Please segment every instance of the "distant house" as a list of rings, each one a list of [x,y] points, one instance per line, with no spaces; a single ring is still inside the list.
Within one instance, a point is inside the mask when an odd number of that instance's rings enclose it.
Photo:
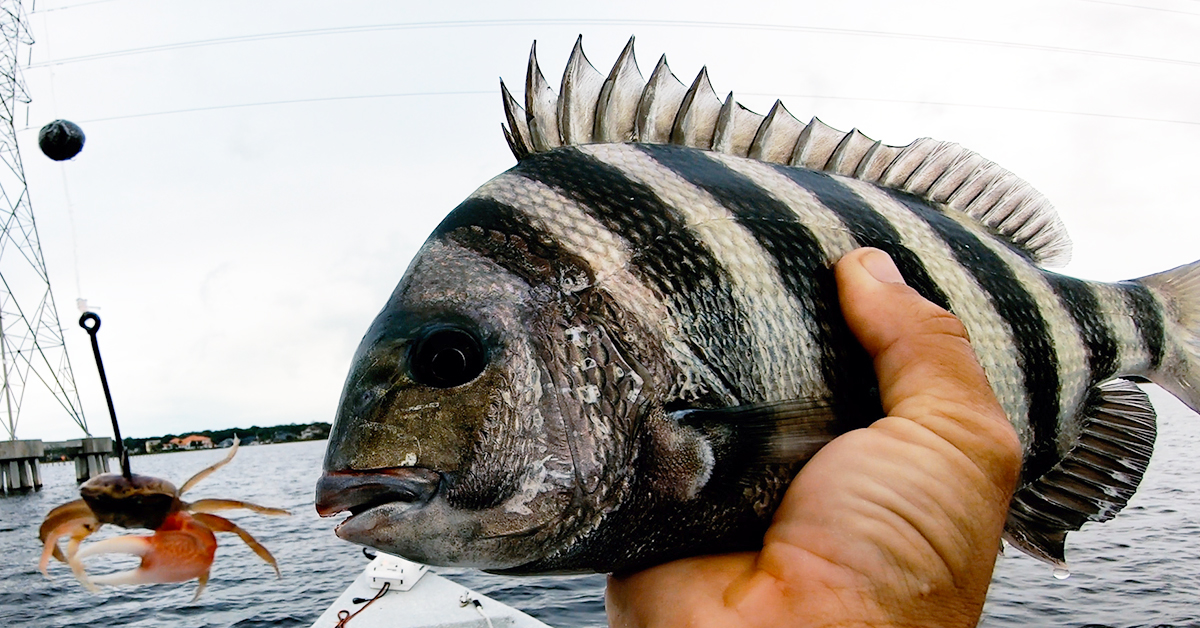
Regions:
[[[182,438],[175,438],[171,439],[170,444],[180,449],[210,449],[214,446],[210,437],[199,435],[190,435]]]
[[[162,444],[160,439],[152,439],[148,440],[144,443],[145,453],[151,453],[162,448],[161,446]]]
[[[322,439],[328,437],[328,432],[324,425],[313,424],[307,427],[301,432],[300,438],[304,440]]]
[[[231,438],[227,438],[221,441],[216,447],[223,448],[228,448],[232,447],[234,441],[232,437]]]
[[[279,431],[274,433],[273,438],[273,442],[285,442],[294,440],[298,439],[296,435],[290,432],[284,431]]]

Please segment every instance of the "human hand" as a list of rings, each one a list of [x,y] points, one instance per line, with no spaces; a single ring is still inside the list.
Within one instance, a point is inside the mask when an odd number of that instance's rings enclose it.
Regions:
[[[980,616],[1021,462],[1021,445],[989,386],[958,320],[907,286],[886,253],[861,248],[845,256],[835,267],[843,313],[850,327],[874,361],[886,417],[865,428],[842,435],[820,450],[793,481],[766,534],[761,552],[697,557],[660,565],[635,574],[609,578],[606,604],[612,626],[975,626]]]

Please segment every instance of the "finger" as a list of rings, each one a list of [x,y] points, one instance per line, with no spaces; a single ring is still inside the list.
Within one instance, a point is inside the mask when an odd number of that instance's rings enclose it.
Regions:
[[[991,390],[986,375],[975,356],[964,326],[950,313],[927,300],[906,284],[888,255],[876,249],[860,249],[845,256],[835,267],[841,305],[848,325],[874,360],[883,407],[887,415],[912,420],[949,442],[982,468],[1001,491],[1011,492],[1019,469],[1021,451],[1016,434]]]

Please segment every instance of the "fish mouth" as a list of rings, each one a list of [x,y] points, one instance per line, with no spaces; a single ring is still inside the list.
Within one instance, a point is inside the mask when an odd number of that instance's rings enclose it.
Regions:
[[[329,472],[325,472],[317,482],[315,507],[320,517],[330,517],[342,512],[349,512],[351,517],[338,526],[343,525],[349,520],[370,510],[384,506],[395,505],[405,508],[426,503],[439,491],[442,474],[428,469],[411,467],[391,467],[379,469]]]

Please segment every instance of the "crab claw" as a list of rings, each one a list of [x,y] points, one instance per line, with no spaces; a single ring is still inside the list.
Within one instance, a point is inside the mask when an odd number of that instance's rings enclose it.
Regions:
[[[60,561],[69,562],[70,558],[64,556],[57,542],[63,537],[70,537],[69,551],[72,555],[78,543],[99,528],[101,524],[96,519],[86,504],[81,500],[76,500],[57,507],[48,514],[39,529],[39,540],[45,543],[39,564],[39,570],[49,579],[48,569],[49,561],[52,556]]]
[[[181,582],[199,577],[200,585],[195,597],[202,591],[215,556],[216,538],[210,529],[184,512],[175,512],[168,516],[162,527],[158,528],[152,536],[131,535],[116,537],[94,543],[76,553],[77,559],[100,554],[124,553],[142,557],[138,569],[90,578],[91,583],[105,585]]]

